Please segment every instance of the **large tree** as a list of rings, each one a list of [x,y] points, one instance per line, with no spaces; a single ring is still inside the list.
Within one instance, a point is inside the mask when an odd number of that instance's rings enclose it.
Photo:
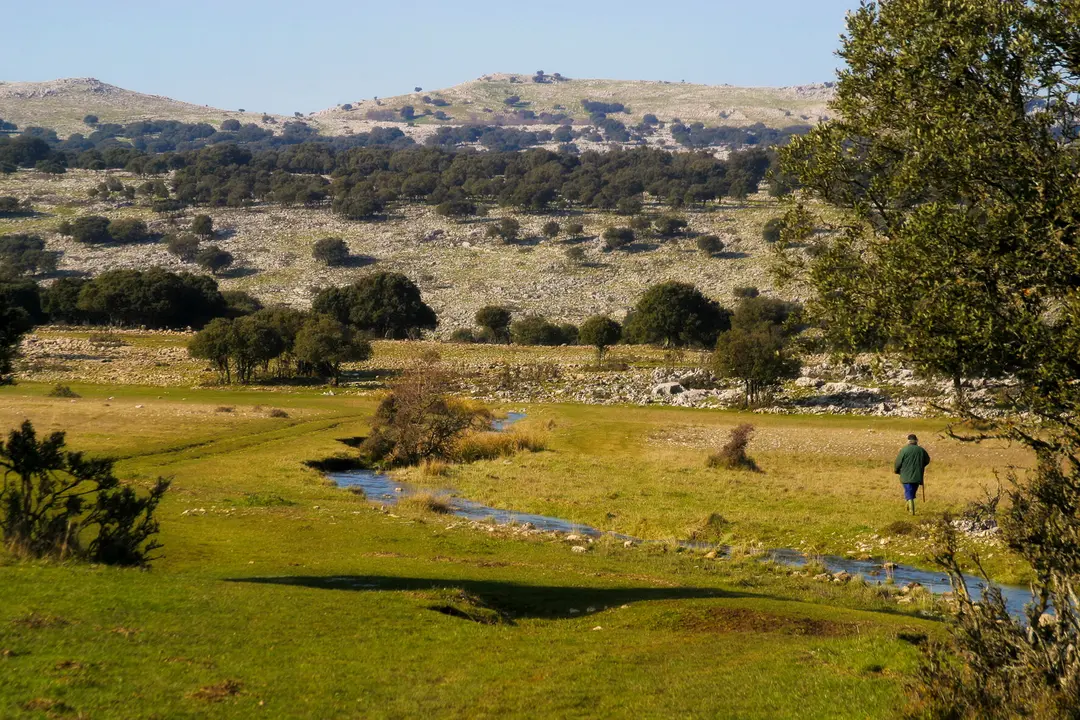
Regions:
[[[718,334],[730,328],[730,312],[689,284],[675,281],[671,281],[651,286],[640,298],[626,322],[625,332],[630,342],[657,344],[668,346],[711,346],[715,344]]]
[[[1076,699],[1080,694],[1080,618],[1077,614],[1080,572],[1080,358],[1080,4],[1058,0],[887,0],[864,4],[849,17],[832,120],[793,142],[784,154],[784,166],[811,194],[846,211],[847,223],[809,239],[812,253],[789,248],[790,271],[816,296],[811,306],[833,340],[850,348],[885,345],[922,370],[952,378],[959,390],[965,377],[998,381],[997,403],[1005,418],[971,425],[1029,445],[1039,456],[1038,467],[1014,486],[1003,523],[1005,543],[1032,564],[1036,602],[1027,610],[1030,631],[1012,620],[995,594],[977,607],[962,587],[954,649],[965,663],[938,662],[922,694],[929,715],[956,717],[1018,716],[1078,717]],[[959,583],[955,544],[946,527],[939,558]],[[957,410],[980,421],[981,408],[957,402]]]
[[[367,276],[349,286],[341,288],[328,288],[318,293],[313,302],[313,309],[317,312],[327,314],[376,338],[401,339],[416,337],[424,330],[435,329],[437,322],[435,312],[423,301],[419,288],[407,277],[398,273],[378,272]]]

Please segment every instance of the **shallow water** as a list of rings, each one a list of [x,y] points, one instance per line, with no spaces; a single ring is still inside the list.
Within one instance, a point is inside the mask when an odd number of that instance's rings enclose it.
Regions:
[[[600,530],[559,518],[495,508],[455,496],[450,489],[427,490],[447,501],[453,515],[475,521],[491,521],[501,525],[531,523],[538,531],[572,533],[597,538],[605,535],[620,540],[643,542],[630,536]],[[814,557],[832,573],[845,572],[882,582],[890,577],[899,587],[914,582],[937,594],[952,590],[949,580],[944,574],[899,564],[887,570],[882,562],[871,560],[857,560],[834,556]],[[417,493],[418,488],[393,481],[389,476],[372,470],[353,470],[327,474],[340,488],[360,488],[370,501],[393,506],[401,498]],[[1024,605],[1032,599],[1030,590],[1024,587],[999,585],[1011,615],[1021,618]],[[800,567],[811,561],[805,554],[791,549],[774,549],[767,554],[770,558],[787,566]],[[500,431],[525,418],[524,413],[509,413],[507,418],[493,421],[492,428]],[[973,596],[981,597],[985,582],[976,576],[964,576]],[[727,548],[696,543],[681,543],[686,547],[698,550],[712,548],[726,553]]]

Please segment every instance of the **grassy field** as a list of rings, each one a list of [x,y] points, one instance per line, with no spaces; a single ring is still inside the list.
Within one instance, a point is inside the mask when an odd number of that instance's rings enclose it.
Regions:
[[[0,428],[31,418],[40,431],[64,427],[74,448],[117,456],[119,474],[142,486],[163,474],[176,482],[161,509],[163,553],[150,572],[3,560],[0,564],[0,716],[7,717],[318,717],[490,716],[631,717],[886,717],[902,708],[919,653],[910,641],[938,629],[872,586],[823,584],[753,560],[713,560],[652,544],[633,548],[602,540],[580,555],[556,538],[478,531],[434,515],[380,512],[355,495],[332,487],[303,462],[347,452],[339,439],[365,434],[375,396],[322,394],[322,389],[250,390],[75,384],[78,400],[50,398],[46,384],[26,382],[0,391]],[[709,512],[730,520],[728,539],[736,543],[803,544],[835,551],[905,515],[887,465],[899,437],[913,428],[925,436],[935,457],[932,509],[969,500],[991,466],[1018,459],[1005,451],[962,448],[934,439],[934,424],[843,418],[753,417],[761,432],[751,450],[765,471],[761,475],[705,470],[704,455],[738,414],[670,409],[534,406],[525,422],[547,437],[548,450],[453,469],[448,477],[428,478],[407,470],[401,478],[456,487],[465,496],[510,508],[543,512],[656,539],[689,537]],[[286,410],[287,418],[270,417],[270,408]]]

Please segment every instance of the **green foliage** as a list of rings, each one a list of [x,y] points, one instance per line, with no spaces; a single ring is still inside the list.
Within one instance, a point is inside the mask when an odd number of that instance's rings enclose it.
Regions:
[[[209,215],[203,214],[198,214],[193,217],[191,225],[191,231],[194,235],[205,238],[213,237],[214,233],[213,219]]]
[[[521,228],[519,221],[513,218],[502,218],[495,224],[489,225],[486,231],[487,236],[493,238],[498,238],[507,243],[512,242],[518,238]]]
[[[167,237],[166,244],[168,252],[178,257],[186,262],[194,262],[199,252],[199,239],[193,234],[172,234]]]
[[[496,342],[510,342],[510,328],[512,313],[504,307],[488,305],[478,310],[475,316],[475,323],[488,332]]]
[[[605,350],[620,341],[622,336],[622,326],[617,322],[604,315],[596,315],[587,319],[580,327],[579,339],[582,344],[592,346],[597,349],[597,358],[598,364],[602,363]]]
[[[195,260],[198,265],[216,275],[221,271],[232,265],[234,258],[232,254],[215,245],[212,245],[199,251],[195,256]]]
[[[56,269],[59,253],[45,250],[45,242],[37,235],[13,234],[0,237],[0,277],[16,277],[41,273],[49,273]]]
[[[724,251],[725,245],[719,237],[711,234],[698,236],[695,243],[699,251],[707,255],[712,256]]]
[[[341,375],[341,365],[346,362],[359,362],[369,359],[372,351],[370,343],[351,327],[328,316],[316,314],[310,317],[296,334],[293,353],[301,365],[320,377],[329,378],[336,384]]]
[[[398,273],[380,272],[367,275],[351,285],[341,288],[328,288],[319,292],[314,299],[312,306],[315,312],[326,314],[375,338],[402,339],[419,337],[423,330],[433,330],[437,324],[437,318],[433,310],[423,301],[419,288],[408,278]]]
[[[44,304],[55,319],[69,322],[113,324],[159,328],[201,327],[210,320],[227,312],[226,304],[213,278],[185,273],[173,274],[157,267],[147,271],[127,270],[106,271],[90,281],[62,278],[45,291]]]
[[[784,219],[779,217],[769,219],[765,224],[763,228],[762,235],[763,239],[768,243],[773,244],[779,242],[781,239],[784,227]]]
[[[579,222],[569,222],[565,228],[566,234],[571,237],[581,237],[584,233],[584,225]]]
[[[22,336],[33,327],[33,319],[28,312],[14,303],[4,294],[0,292],[0,385],[6,385],[13,382],[12,373],[14,360],[18,353],[19,343]]]
[[[149,238],[149,232],[146,224],[143,220],[126,218],[124,219],[116,219],[109,222],[108,227],[108,234],[113,242],[126,244],[130,243],[143,242]]]
[[[730,328],[730,311],[723,308],[715,301],[706,297],[692,285],[673,281],[651,286],[639,300],[627,320],[625,331],[627,339],[636,343],[660,344],[666,346],[699,346],[708,347],[714,345],[718,334]]]
[[[30,421],[24,421],[20,428],[11,432],[6,443],[0,442],[0,466],[3,470],[3,483],[0,487],[0,526],[7,549],[17,555],[27,557],[78,558],[106,564],[131,566],[146,565],[153,551],[162,546],[154,540],[159,528],[154,512],[169,486],[169,481],[158,479],[147,495],[140,498],[130,486],[122,486],[113,473],[113,461],[106,459],[89,460],[80,453],[66,450],[65,433],[55,432],[39,441]]]
[[[624,197],[619,199],[616,204],[616,212],[621,215],[632,216],[639,214],[643,208],[643,200],[638,196]]]
[[[81,216],[69,223],[64,223],[57,230],[61,233],[70,236],[78,242],[89,243],[106,243],[112,239],[109,230],[109,219],[101,216]]]
[[[625,247],[633,243],[635,239],[635,234],[633,229],[626,227],[609,227],[603,231],[602,236],[605,249],[610,251]]]
[[[672,216],[662,216],[653,221],[654,230],[662,237],[672,237],[681,233],[688,227],[688,222],[683,218]]]
[[[1076,57],[1080,19],[1075,4],[1038,0],[976,0],[941,4],[915,0],[864,4],[850,16],[841,56],[846,63],[833,105],[836,117],[783,150],[784,166],[811,194],[843,210],[843,224],[833,236],[816,239],[812,254],[788,251],[788,272],[815,291],[810,307],[836,348],[889,346],[920,372],[952,379],[959,390],[963,378],[1009,378],[1008,391],[1000,394],[992,425],[958,393],[952,409],[986,432],[954,431],[973,440],[992,435],[1016,441],[1038,452],[1040,466],[1012,493],[1017,522],[1003,524],[1005,543],[1031,561],[1036,612],[1054,606],[1055,621],[1019,626],[993,595],[977,608],[962,593],[955,631],[945,657],[930,656],[933,672],[924,672],[922,715],[933,717],[1076,717],[1076,698],[1080,691],[1080,630],[1074,602],[1080,589],[1080,553],[1078,455],[1080,436],[1073,419],[1080,410],[1080,310],[1075,289],[1080,266],[1080,199],[1073,181],[1079,160],[1077,140],[1080,80]],[[955,543],[945,537],[938,558],[956,581]]]
[[[478,209],[475,203],[465,200],[448,200],[438,204],[435,209],[436,214],[445,217],[459,218],[466,217],[477,214]]]
[[[550,239],[556,238],[559,234],[561,229],[559,223],[553,220],[545,223],[544,224],[541,229],[541,233],[546,237]]]
[[[554,346],[566,344],[575,344],[577,340],[577,328],[571,325],[558,325],[550,322],[541,315],[529,315],[512,323],[510,327],[510,335],[514,344],[523,345],[533,345]]]
[[[798,376],[800,364],[790,353],[787,346],[788,324],[796,309],[792,304],[760,297],[740,299],[731,320],[731,329],[720,334],[713,357],[713,368],[721,377],[736,378],[743,382],[746,403],[751,406],[760,400],[763,393],[775,387],[781,380]]]
[[[350,255],[348,245],[340,238],[329,237],[320,239],[314,244],[312,252],[313,258],[317,261],[329,266],[340,266],[347,263]]]

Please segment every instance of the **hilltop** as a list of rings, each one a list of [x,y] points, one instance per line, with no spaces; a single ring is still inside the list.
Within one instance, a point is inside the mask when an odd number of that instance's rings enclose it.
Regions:
[[[388,98],[359,99],[302,116],[303,120],[327,136],[365,132],[377,125],[397,124],[419,141],[439,126],[474,124],[517,126],[573,121],[579,124],[587,123],[591,114],[581,105],[583,100],[625,105],[625,110],[611,115],[629,125],[640,122],[649,113],[665,123],[678,118],[686,123],[701,122],[708,126],[745,127],[759,123],[774,129],[816,123],[827,117],[827,105],[833,94],[831,83],[781,88],[744,88],[725,85],[713,86],[677,82],[555,78],[548,75],[546,82],[533,82],[533,75],[492,74],[445,89],[420,91]],[[279,129],[287,117],[266,115],[260,112],[231,111],[123,89],[92,78],[71,78],[42,82],[0,82],[0,117],[21,127],[36,125],[55,129],[61,136],[88,131],[82,119],[89,114],[96,115],[102,123],[128,123],[141,120],[178,120],[188,122],[206,122],[218,127],[227,118]],[[412,126],[406,125],[399,112],[406,105],[414,107],[417,115]],[[515,95],[519,101],[511,106],[504,102]],[[435,113],[445,113],[446,120],[436,119]]]
[[[243,123],[254,123],[265,126],[262,113],[230,111],[178,101],[167,97],[141,93],[114,86],[93,78],[69,78],[42,82],[0,82],[0,118],[16,124],[21,128],[34,125],[55,129],[61,137],[76,132],[88,132],[82,118],[89,114],[97,115],[101,123],[128,123],[141,120],[175,120],[187,122],[206,122],[219,127],[224,119],[234,118]]]
[[[544,82],[536,82],[531,74],[490,74],[446,89],[420,91],[388,98],[355,100],[315,113],[311,117],[322,126],[339,133],[346,129],[361,130],[370,115],[382,111],[396,111],[406,105],[412,105],[419,115],[428,105],[452,118],[447,124],[490,123],[500,118],[506,124],[515,124],[507,115],[512,110],[565,115],[575,121],[588,121],[590,114],[582,105],[583,100],[623,104],[627,111],[613,115],[625,121],[637,123],[648,113],[665,122],[676,118],[686,123],[701,122],[709,126],[745,127],[758,123],[774,128],[816,123],[828,117],[828,103],[834,95],[831,83],[776,88],[689,84],[684,82],[562,78],[553,74],[544,76]],[[505,103],[506,99],[515,96],[521,99],[511,109]],[[433,105],[440,98],[448,105]],[[435,122],[428,117],[419,122]]]

